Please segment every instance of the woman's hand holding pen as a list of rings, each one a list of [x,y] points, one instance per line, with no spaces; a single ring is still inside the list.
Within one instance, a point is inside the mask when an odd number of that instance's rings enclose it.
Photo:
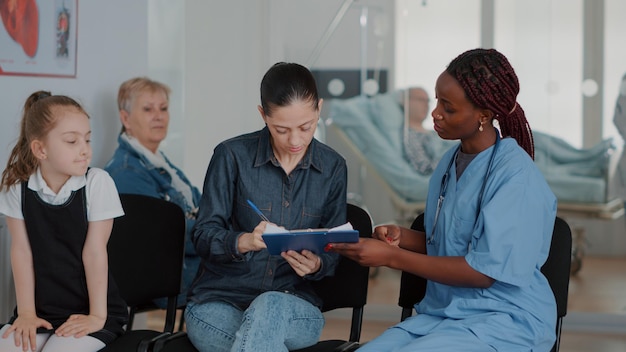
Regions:
[[[263,233],[265,229],[267,222],[261,221],[255,228],[252,233],[244,233],[239,237],[237,245],[239,253],[246,253],[250,251],[258,251],[267,248],[265,243],[262,238]]]

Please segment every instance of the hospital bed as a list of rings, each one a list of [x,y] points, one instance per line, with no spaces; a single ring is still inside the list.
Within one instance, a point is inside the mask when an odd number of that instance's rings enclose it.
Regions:
[[[325,125],[327,135],[333,134],[349,151],[350,157],[356,158],[361,168],[367,171],[358,173],[371,175],[385,192],[394,208],[395,220],[399,224],[410,225],[415,216],[424,210],[429,176],[417,173],[404,157],[403,142],[404,115],[394,96],[388,93],[370,97],[361,96],[345,99],[333,99],[327,102]],[[564,141],[546,134],[535,132],[536,162],[558,200],[558,215],[565,218],[592,218],[612,220],[620,217],[624,214],[623,201],[611,195],[612,178],[615,172],[618,156],[611,140],[605,140],[592,148],[579,150],[567,145]],[[446,141],[436,147],[442,152],[452,146],[450,141]],[[563,155],[549,155],[553,150],[558,151]]]

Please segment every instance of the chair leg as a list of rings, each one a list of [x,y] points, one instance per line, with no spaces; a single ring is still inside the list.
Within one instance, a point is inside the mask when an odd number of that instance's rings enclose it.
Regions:
[[[587,247],[586,232],[583,226],[577,225],[579,226],[572,226],[572,248],[571,269],[570,271],[572,275],[576,274],[581,270],[583,258],[585,254]]]
[[[132,330],[133,325],[136,312],[136,310],[135,308],[131,308],[129,312],[129,316],[127,325],[126,330],[128,331]]]
[[[560,340],[562,329],[562,318],[558,318],[557,320],[556,329],[556,340],[551,352],[559,352],[560,348]]]
[[[180,332],[184,331],[185,322],[184,317],[184,313],[185,309],[183,306],[183,310],[182,308],[179,322],[179,326],[178,331]]]

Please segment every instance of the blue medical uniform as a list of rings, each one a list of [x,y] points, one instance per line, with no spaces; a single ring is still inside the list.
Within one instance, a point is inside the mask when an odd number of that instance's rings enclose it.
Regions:
[[[490,288],[455,287],[428,281],[425,298],[414,307],[418,314],[393,327],[379,337],[364,346],[362,351],[549,351],[555,340],[556,303],[548,281],[540,270],[548,256],[556,213],[556,199],[542,175],[526,152],[511,138],[505,138],[499,143],[484,190],[480,210],[477,215],[479,197],[494,145],[476,156],[457,181],[454,161],[450,168],[446,193],[433,235],[434,220],[443,177],[451,160],[455,155],[456,147],[445,154],[431,178],[425,214],[426,237],[434,236],[427,246],[427,254],[437,256],[464,256],[470,267],[496,280]]]

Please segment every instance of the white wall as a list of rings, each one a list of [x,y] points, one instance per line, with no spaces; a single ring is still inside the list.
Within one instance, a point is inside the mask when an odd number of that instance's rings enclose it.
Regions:
[[[94,152],[92,166],[102,166],[108,160],[116,146],[116,137],[119,132],[118,125],[110,121],[117,121],[116,95],[119,84],[127,77],[147,73],[147,14],[146,0],[125,1],[121,0],[108,0],[106,1],[80,1],[78,8],[78,36],[77,73],[76,78],[55,78],[8,76],[0,76],[0,154],[0,164],[3,169],[19,132],[19,122],[24,101],[33,92],[40,89],[50,90],[54,94],[68,95],[78,100],[91,116],[92,142]]]
[[[340,7],[343,1],[331,0],[275,0],[243,1],[216,1],[190,0],[185,3],[185,116],[184,123],[185,149],[183,167],[188,176],[194,184],[201,186],[214,148],[219,142],[229,137],[261,128],[263,124],[257,110],[260,82],[263,75],[271,65],[278,61],[305,63]],[[372,18],[378,18],[379,14],[392,15],[393,2],[371,0],[354,2],[313,67],[338,68],[358,68],[361,44],[359,40],[360,30],[358,19],[362,6],[370,5]],[[369,46],[372,66],[376,63],[391,68],[393,55],[392,40],[388,41],[388,47],[379,54],[378,47],[379,38],[371,33]]]
[[[185,106],[185,151],[184,170],[193,183],[201,187],[206,169],[214,148],[221,140],[262,126],[256,107],[258,103],[257,92],[262,73],[270,65],[264,49],[267,38],[264,19],[267,5],[265,1],[244,2],[240,1],[210,1],[194,0],[186,3]]]
[[[622,77],[626,72],[626,47],[623,45],[625,28],[624,15],[626,12],[626,2],[622,0],[605,0],[605,40],[604,44],[605,52],[605,58],[604,67],[605,71],[604,84],[604,115],[603,134],[606,136],[614,136],[616,144],[620,145],[624,142],[623,137],[617,132],[612,120],[614,115],[616,101],[618,97]]]
[[[444,71],[447,64],[457,55],[466,50],[480,46],[481,32],[480,6],[481,2],[477,0],[464,1],[452,0],[424,1],[404,0],[397,0],[395,29],[397,33],[396,80],[400,88],[415,85],[424,87],[428,92],[430,97],[434,97],[434,88],[437,77]],[[443,17],[447,17],[445,21],[441,21]]]
[[[10,260],[10,238],[4,215],[0,214],[0,325],[7,321],[11,317],[16,303],[15,296],[15,289],[12,274]]]
[[[184,82],[185,36],[185,1],[160,0],[148,0],[148,77],[168,85],[171,91],[169,97],[169,104],[170,122],[167,137],[159,146],[176,165],[182,165],[184,158],[184,121],[186,116],[184,106]]]

